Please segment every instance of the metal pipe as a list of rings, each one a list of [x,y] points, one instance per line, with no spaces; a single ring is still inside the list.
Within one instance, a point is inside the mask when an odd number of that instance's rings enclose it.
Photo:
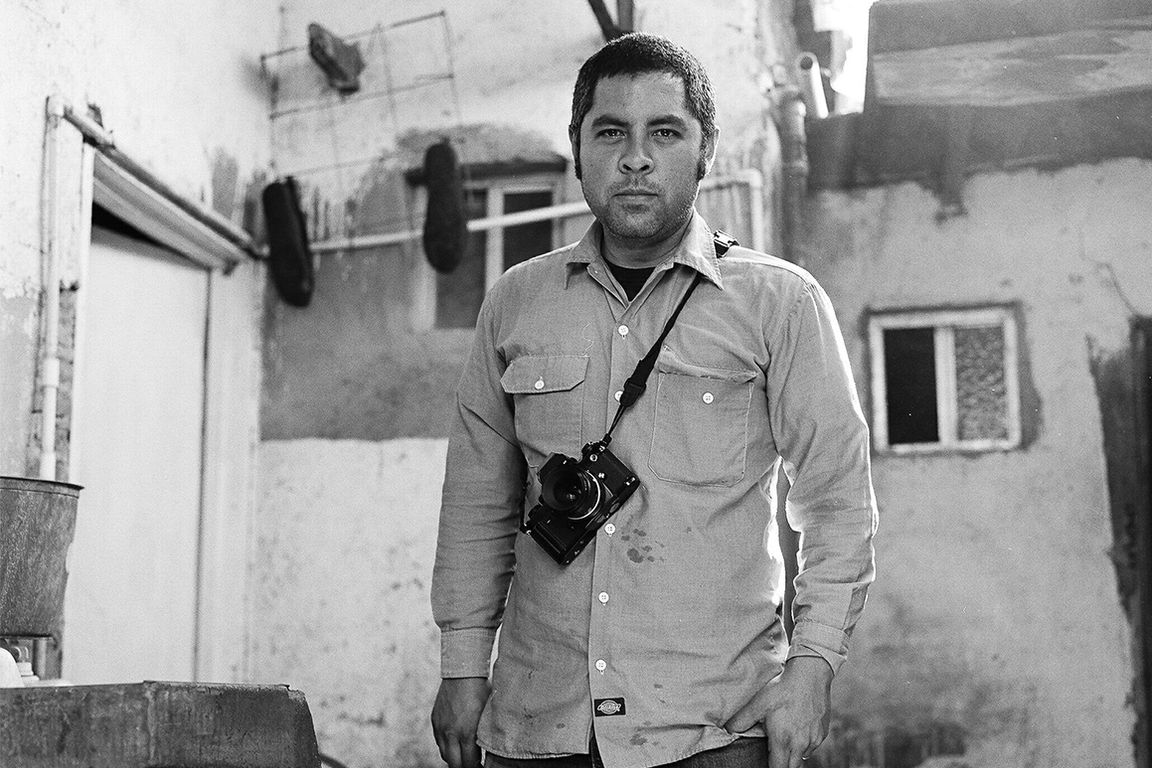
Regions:
[[[798,243],[803,221],[803,203],[807,193],[809,168],[805,128],[805,105],[801,94],[795,89],[787,89],[782,94],[778,106],[778,128],[781,135],[784,183],[782,192],[784,257],[803,267],[804,260],[799,252]]]
[[[57,460],[56,447],[56,417],[60,370],[59,345],[60,289],[61,260],[57,200],[59,185],[59,129],[64,113],[64,105],[60,98],[53,96],[47,100],[42,191],[42,226],[41,239],[44,256],[42,268],[42,297],[43,343],[40,377],[41,385],[40,452],[38,474],[40,479],[55,481]]]
[[[469,220],[467,226],[469,231],[476,232],[548,220],[564,219],[591,213],[585,202],[579,201],[520,212],[485,218]],[[318,253],[365,249],[398,244],[419,239],[422,235],[421,229],[404,231],[318,242],[311,245],[312,253]]]
[[[633,0],[617,0],[617,25],[620,30],[625,33],[629,33],[634,31],[634,4]]]
[[[84,370],[87,335],[86,327],[87,291],[78,289],[75,293],[73,310],[76,320],[73,335],[73,371]],[[77,240],[75,244],[75,268],[76,280],[79,286],[87,286],[91,246],[92,223],[90,215],[81,215]],[[84,143],[81,147],[81,177],[85,182],[81,185],[80,212],[91,212],[93,203],[94,185],[89,180],[93,179],[96,150],[92,145]],[[82,388],[73,387],[70,405],[70,430],[73,435],[80,434],[85,426],[77,415],[82,413],[81,402],[85,394]],[[69,446],[66,481],[76,483],[78,478],[77,467],[82,466],[83,458],[77,444],[74,440]]]
[[[595,16],[600,27],[605,41],[610,41],[621,36],[622,32],[620,28],[612,18],[611,14],[607,8],[604,0],[588,0],[590,6]]]
[[[823,85],[823,81],[818,59],[815,54],[808,52],[802,52],[797,57],[796,62],[799,78],[800,88],[808,116],[818,120],[828,117],[828,107]]]
[[[584,201],[576,201],[519,212],[484,218],[469,220],[466,225],[471,233],[543,221],[559,220],[591,214]],[[750,191],[750,217],[754,249],[763,251],[765,239],[763,223],[763,176],[757,169],[745,169],[734,174],[707,178],[701,184],[702,189],[715,189],[733,185],[747,185]],[[420,239],[423,230],[413,229],[402,231],[314,242],[309,249],[316,254],[367,249],[400,244]]]

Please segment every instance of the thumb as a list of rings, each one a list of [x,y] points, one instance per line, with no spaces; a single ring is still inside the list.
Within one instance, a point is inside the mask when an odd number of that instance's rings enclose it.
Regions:
[[[762,708],[759,704],[759,695],[743,706],[724,724],[724,728],[731,733],[741,733],[746,732],[762,720],[763,714]]]

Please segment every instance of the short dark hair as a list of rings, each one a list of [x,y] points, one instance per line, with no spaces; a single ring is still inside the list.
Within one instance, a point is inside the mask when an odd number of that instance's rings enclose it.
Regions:
[[[684,86],[685,103],[691,115],[699,121],[703,129],[702,150],[716,138],[714,90],[706,72],[698,60],[684,48],[663,37],[644,33],[631,33],[615,39],[604,46],[583,64],[578,74],[573,94],[571,119],[569,130],[573,146],[576,176],[580,179],[580,126],[591,108],[596,85],[601,79],[621,75],[635,75],[651,73],[667,73],[680,77]],[[705,166],[703,157],[698,175],[703,178]]]

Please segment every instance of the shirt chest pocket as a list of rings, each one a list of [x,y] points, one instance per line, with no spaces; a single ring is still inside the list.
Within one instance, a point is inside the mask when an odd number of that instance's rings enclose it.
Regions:
[[[514,400],[514,420],[517,437],[523,449],[534,451],[542,457],[554,452],[562,452],[571,455],[579,453],[583,406],[583,389],[579,386],[585,379],[588,360],[586,356],[568,355],[525,355],[512,360],[501,378],[502,389]]]
[[[743,479],[746,467],[749,415],[756,372],[709,368],[683,363],[674,359],[662,358],[658,361],[655,415],[649,465],[653,473],[662,480],[686,484],[730,486]]]

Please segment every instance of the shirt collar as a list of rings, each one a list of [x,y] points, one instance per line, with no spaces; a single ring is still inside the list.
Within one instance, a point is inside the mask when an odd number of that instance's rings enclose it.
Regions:
[[[697,211],[693,211],[692,219],[683,238],[670,257],[673,264],[682,264],[700,273],[719,288],[723,289],[722,280],[715,251],[714,238],[707,224]],[[569,266],[588,265],[599,262],[605,262],[599,246],[602,241],[602,226],[599,221],[594,221],[577,244],[568,254],[566,262]],[[574,270],[569,270],[570,277]]]

